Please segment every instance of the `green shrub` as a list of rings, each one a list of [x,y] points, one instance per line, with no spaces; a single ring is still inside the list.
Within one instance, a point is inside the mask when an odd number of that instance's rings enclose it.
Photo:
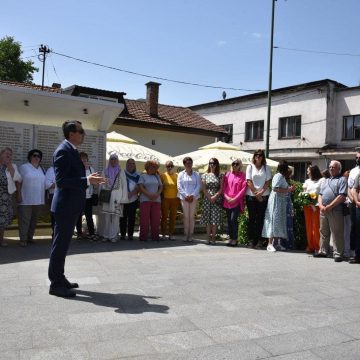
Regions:
[[[294,231],[294,249],[300,250],[304,250],[307,244],[305,223],[303,207],[304,205],[304,198],[299,194],[303,192],[302,184],[299,182],[291,181],[295,186],[295,190],[292,194],[292,199],[294,210],[294,223],[293,227]]]
[[[245,210],[239,217],[238,236],[238,244],[243,245],[245,246],[249,244],[250,240],[249,241],[248,230],[248,212],[246,208]]]
[[[303,193],[302,184],[298,182],[292,181],[292,184],[295,184],[295,190],[292,195],[292,199],[294,210],[294,222],[293,226],[294,234],[294,249],[301,250],[305,250],[307,243],[306,238],[306,234],[304,214],[303,208],[304,204],[304,198],[300,196],[301,191]],[[246,209],[239,217],[238,238],[238,244],[243,245],[248,245],[250,241],[248,235],[248,213]]]

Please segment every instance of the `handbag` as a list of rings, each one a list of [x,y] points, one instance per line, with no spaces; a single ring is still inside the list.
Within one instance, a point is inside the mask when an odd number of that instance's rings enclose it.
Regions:
[[[101,189],[99,195],[99,199],[98,199],[100,203],[110,203],[111,195],[111,193],[112,191],[118,176],[119,176],[121,170],[120,169],[116,176],[110,190],[106,189]]]
[[[109,203],[110,201],[112,189],[111,190],[105,189],[101,189],[100,193],[99,194],[99,199],[98,199],[100,203]]]

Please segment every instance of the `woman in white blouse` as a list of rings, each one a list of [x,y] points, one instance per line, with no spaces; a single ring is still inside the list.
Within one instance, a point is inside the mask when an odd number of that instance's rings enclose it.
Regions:
[[[41,210],[41,206],[45,204],[45,173],[40,164],[42,159],[42,152],[36,148],[28,152],[28,162],[19,167],[19,171],[22,178],[18,200],[19,233],[20,241],[20,246],[25,247],[28,243],[32,243],[37,223],[38,216]]]
[[[261,248],[263,243],[262,232],[267,204],[270,192],[269,186],[272,178],[272,174],[270,169],[266,162],[265,154],[263,150],[259,149],[254,154],[252,160],[252,164],[249,164],[246,171],[247,188],[246,193],[246,202],[249,218],[249,238],[251,242],[251,246],[254,248]]]
[[[184,231],[185,237],[185,241],[191,242],[194,230],[195,222],[195,214],[196,204],[199,197],[201,186],[201,181],[200,177],[198,173],[192,169],[193,161],[190,157],[185,157],[183,160],[185,170],[179,173],[177,183],[178,192],[178,196],[180,199],[183,211]]]
[[[320,211],[318,206],[312,205],[305,205],[304,210],[306,230],[307,242],[307,247],[306,251],[313,253],[319,251],[320,243]],[[307,167],[307,174],[309,178],[304,182],[303,187],[304,192],[317,199],[318,194],[319,196],[320,189],[322,182],[322,175],[317,165]]]

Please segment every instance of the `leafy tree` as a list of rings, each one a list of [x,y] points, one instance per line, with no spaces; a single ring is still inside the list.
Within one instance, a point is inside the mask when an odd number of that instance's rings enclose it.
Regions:
[[[21,59],[22,52],[20,43],[15,41],[13,37],[8,36],[0,39],[0,80],[20,82],[23,83],[31,83],[33,79],[33,73],[38,71],[38,68],[34,67],[33,61],[29,60],[25,61]]]

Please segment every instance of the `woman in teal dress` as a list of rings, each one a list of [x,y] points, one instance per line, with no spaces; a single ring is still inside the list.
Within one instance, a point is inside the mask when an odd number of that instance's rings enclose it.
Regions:
[[[268,201],[262,233],[262,237],[269,239],[268,243],[267,250],[271,252],[275,252],[274,241],[276,239],[288,239],[287,222],[287,194],[293,191],[296,187],[290,186],[286,180],[286,177],[288,173],[288,165],[285,160],[278,165],[277,172],[273,178],[272,183],[272,190]]]

